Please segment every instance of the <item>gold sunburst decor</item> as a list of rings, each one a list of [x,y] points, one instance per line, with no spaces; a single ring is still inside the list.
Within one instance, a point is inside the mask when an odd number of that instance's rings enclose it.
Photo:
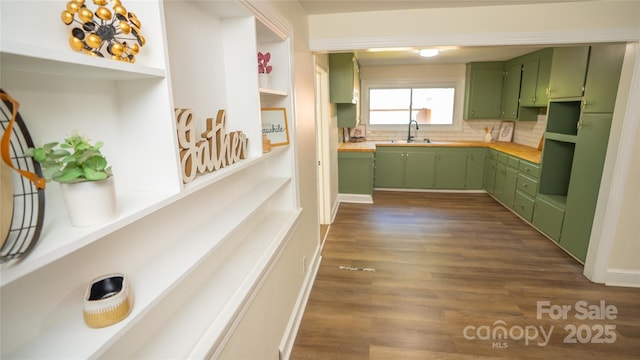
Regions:
[[[91,55],[101,57],[108,57],[114,60],[133,63],[141,47],[145,45],[145,38],[140,34],[141,23],[135,14],[126,10],[119,0],[92,0],[93,4],[98,7],[94,11],[88,8],[84,0],[71,0],[66,5],[66,9],[62,11],[61,18],[64,23],[72,26],[69,42],[72,49]],[[111,3],[111,10],[107,7]]]

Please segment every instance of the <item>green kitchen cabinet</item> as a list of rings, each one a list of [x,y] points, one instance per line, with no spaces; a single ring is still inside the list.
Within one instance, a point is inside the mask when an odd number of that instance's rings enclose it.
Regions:
[[[508,166],[505,169],[503,188],[500,198],[499,198],[501,202],[511,208],[513,208],[518,174],[518,170]]]
[[[569,47],[560,47],[554,48],[552,60],[549,89],[549,99],[579,97],[583,96],[586,76],[589,58],[590,46],[571,46]]]
[[[504,62],[475,62],[466,64],[464,115],[464,120],[483,119],[499,119],[501,106],[503,74]]]
[[[335,54],[329,54],[329,72],[330,102],[335,103],[337,108],[337,119],[338,127],[345,127],[352,128],[357,126],[360,120],[360,107],[359,100],[360,82],[358,61],[354,53],[337,53]]]
[[[428,149],[417,149],[409,147],[378,147],[376,152],[375,171],[375,187],[380,188],[407,188],[424,189],[433,188],[434,180],[435,156],[435,152]]]
[[[490,149],[485,161],[484,178],[484,186],[486,191],[491,194],[494,194],[495,186],[495,182],[497,170],[497,151]]]
[[[592,45],[589,59],[589,64],[586,81],[583,102],[583,113],[612,113],[614,108],[622,66],[625,50],[625,44],[614,44],[610,45]]]
[[[374,152],[338,152],[338,163],[339,193],[346,194],[364,194],[371,195],[373,192],[373,176],[374,156]]]
[[[374,183],[376,188],[404,188],[404,170],[405,168],[404,153],[400,148],[392,148],[388,149],[378,147],[376,151],[375,160],[375,179]]]
[[[518,158],[499,152],[498,155],[498,163],[497,161],[493,196],[494,195],[500,202],[512,209],[516,190],[518,171]]]
[[[466,167],[465,182],[465,189],[472,190],[477,190],[483,188],[485,160],[488,150],[484,148],[469,148],[467,151]]]
[[[532,220],[533,225],[558,243],[560,239],[565,210],[564,209],[564,205],[562,201],[555,201],[554,196],[540,195],[535,199],[535,209]]]
[[[436,160],[435,175],[436,173],[435,186],[436,189],[465,189],[465,182],[467,163],[467,150],[464,148],[440,148],[436,150]]]
[[[527,55],[523,60],[523,65],[520,95],[520,107],[542,107],[547,106],[548,99],[547,94],[549,83],[551,69],[553,50],[552,48],[547,48]],[[534,119],[525,119],[528,120],[536,120]]]
[[[505,189],[506,173],[506,169],[507,165],[504,163],[498,161],[496,164],[495,178],[494,183],[493,190],[492,194],[498,199],[500,199],[503,197],[503,193]]]
[[[358,101],[359,75],[359,71],[357,59],[354,53],[337,53],[333,54],[329,54],[329,64],[330,98],[330,103],[337,103],[356,104]]]
[[[604,164],[612,118],[612,114],[583,114],[580,120],[571,173],[567,194],[564,220],[560,240],[560,245],[577,258],[584,261],[587,253]]]
[[[522,63],[515,61],[517,62],[508,62],[504,70],[502,90],[501,107],[501,111],[500,116],[502,119],[517,120],[518,118],[519,103],[522,68]]]

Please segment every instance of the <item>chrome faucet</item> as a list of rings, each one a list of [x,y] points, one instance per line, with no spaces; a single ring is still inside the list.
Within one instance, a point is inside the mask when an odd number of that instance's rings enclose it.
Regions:
[[[417,130],[419,129],[417,121],[412,119],[409,123],[408,130],[407,142],[410,143],[414,138],[415,137],[411,135],[411,127],[412,123],[415,123],[416,134],[417,134]]]

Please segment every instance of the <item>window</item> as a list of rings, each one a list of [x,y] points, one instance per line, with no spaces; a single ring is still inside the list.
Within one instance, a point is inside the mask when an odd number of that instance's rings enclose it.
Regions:
[[[453,125],[453,119],[455,91],[455,87],[412,87],[408,88],[369,88],[369,125],[403,125],[408,124],[410,120],[415,120],[420,124]]]

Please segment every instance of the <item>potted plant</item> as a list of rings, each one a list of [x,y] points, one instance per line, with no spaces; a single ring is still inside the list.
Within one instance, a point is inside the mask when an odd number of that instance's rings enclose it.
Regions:
[[[259,87],[265,89],[270,89],[270,74],[272,70],[272,66],[268,64],[270,60],[271,56],[269,52],[263,53],[258,51],[258,63],[259,83]]]
[[[103,223],[115,217],[116,213],[115,198],[115,188],[111,168],[100,150],[103,146],[103,142],[96,142],[93,146],[86,137],[77,134],[73,134],[65,139],[63,143],[54,142],[38,147],[28,149],[25,154],[41,164],[44,178],[48,181],[55,181],[60,184],[65,204],[69,213],[71,223],[75,226],[91,226]]]

